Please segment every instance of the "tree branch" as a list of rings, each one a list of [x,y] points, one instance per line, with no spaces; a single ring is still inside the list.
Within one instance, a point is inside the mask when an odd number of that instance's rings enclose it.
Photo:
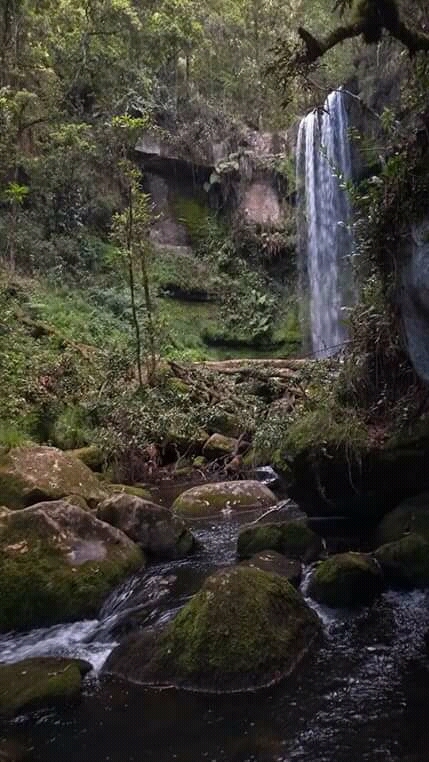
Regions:
[[[305,50],[297,55],[295,63],[300,64],[310,65],[332,48],[347,39],[353,38],[365,33],[367,29],[366,21],[362,20],[346,26],[338,27],[329,34],[326,38],[318,39],[302,27],[298,28],[298,34],[305,46]],[[400,20],[395,23],[390,24],[385,20],[383,28],[394,38],[401,42],[408,50],[411,56],[420,50],[425,51],[429,51],[429,36],[411,30]]]

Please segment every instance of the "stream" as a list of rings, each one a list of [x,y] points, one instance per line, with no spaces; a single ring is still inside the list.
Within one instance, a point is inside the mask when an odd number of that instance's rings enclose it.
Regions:
[[[335,612],[310,602],[322,619],[325,633],[321,647],[308,657],[292,678],[269,690],[236,696],[207,696],[172,690],[153,690],[103,676],[101,667],[120,637],[137,623],[141,626],[169,620],[212,570],[235,562],[235,546],[240,524],[250,519],[233,517],[194,523],[192,528],[202,548],[190,559],[155,565],[128,580],[107,599],[97,620],[55,626],[20,635],[0,637],[0,659],[6,663],[41,654],[78,656],[91,662],[95,669],[86,680],[83,698],[78,706],[21,716],[1,728],[3,736],[31,751],[26,759],[36,762],[193,762],[217,762],[427,762],[429,735],[429,664],[423,637],[429,626],[429,593],[417,591],[407,593],[387,592],[369,609]],[[328,544],[335,543],[339,530],[338,524]],[[318,529],[323,534],[330,530],[326,523]],[[302,588],[305,595],[307,571]]]

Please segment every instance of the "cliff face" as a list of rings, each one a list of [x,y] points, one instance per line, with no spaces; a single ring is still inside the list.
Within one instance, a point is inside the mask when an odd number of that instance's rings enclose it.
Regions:
[[[292,215],[290,196],[293,192],[288,180],[286,168],[292,153],[291,141],[286,133],[265,133],[243,128],[202,142],[191,144],[173,134],[152,132],[143,135],[136,145],[138,161],[142,169],[145,189],[151,196],[158,219],[152,231],[153,240],[157,245],[182,247],[190,244],[189,233],[181,218],[180,211],[184,202],[194,202],[208,210],[216,210],[232,224],[238,220],[251,226],[277,230],[283,229],[285,218]]]

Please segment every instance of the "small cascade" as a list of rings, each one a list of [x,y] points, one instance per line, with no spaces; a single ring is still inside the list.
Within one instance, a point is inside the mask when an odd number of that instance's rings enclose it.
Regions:
[[[351,179],[352,167],[345,96],[341,89],[331,93],[326,100],[322,111],[314,110],[300,122],[297,145],[298,233],[298,245],[300,268],[301,313],[304,336],[312,342],[307,348],[317,357],[326,357],[340,350],[347,337],[344,321],[344,307],[352,302],[352,293],[350,257],[352,244],[350,225],[351,209],[348,195],[343,183]]]

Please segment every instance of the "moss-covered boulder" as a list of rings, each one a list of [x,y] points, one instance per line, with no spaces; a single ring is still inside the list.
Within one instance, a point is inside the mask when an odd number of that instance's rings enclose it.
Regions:
[[[248,558],[262,550],[274,550],[292,559],[298,559],[306,563],[317,560],[322,549],[322,539],[308,527],[304,521],[288,521],[279,523],[257,523],[244,528],[238,536],[237,553],[240,558]]]
[[[224,434],[214,433],[209,438],[204,444],[202,452],[205,457],[210,460],[219,458],[230,455],[236,452],[238,441],[237,439],[223,435]]]
[[[76,659],[44,657],[32,658],[12,664],[0,664],[0,715],[9,717],[28,710],[44,707],[49,707],[74,701],[80,697],[82,677],[91,670],[91,665],[86,662]]]
[[[94,616],[105,596],[130,573],[145,564],[141,549],[123,533],[98,519],[92,513],[62,501],[53,501],[43,503],[18,511],[11,512],[0,534],[0,631],[29,628]]]
[[[396,541],[384,544],[375,551],[375,557],[382,568],[388,583],[393,586],[404,587],[419,587],[424,588],[429,586],[429,542],[419,535],[412,533]]]
[[[24,508],[44,500],[55,500],[72,495],[81,495],[92,508],[106,496],[93,472],[80,460],[53,447],[35,446],[13,448],[0,457],[0,499],[3,504],[12,509]]]
[[[266,486],[255,480],[243,480],[239,481],[221,482],[200,485],[187,490],[177,497],[172,507],[173,512],[183,516],[196,517],[202,517],[215,515],[227,510],[233,510],[238,511],[268,508],[276,503],[276,497]]]
[[[377,529],[377,541],[381,544],[389,543],[400,539],[407,534],[411,533],[415,533],[420,535],[429,542],[429,493],[424,493],[408,499],[402,502],[392,511],[387,514],[382,520]]]
[[[271,550],[267,550],[256,554],[247,560],[241,561],[241,565],[246,566],[255,567],[267,572],[279,574],[289,580],[294,587],[298,587],[300,583],[302,575],[302,569],[300,561],[296,560],[292,560],[277,552]]]
[[[66,453],[80,460],[93,471],[100,472],[102,469],[105,461],[104,456],[100,448],[95,445],[90,445],[83,447],[66,451]]]
[[[384,577],[378,562],[368,555],[361,553],[348,552],[331,556],[317,567],[310,580],[308,591],[309,595],[319,602],[334,607],[352,607],[371,603],[384,589]]]
[[[167,509],[142,498],[118,493],[99,504],[96,515],[100,519],[121,530],[151,556],[160,559],[172,559],[184,557],[194,549],[195,541],[193,536],[182,519]]]
[[[293,671],[319,632],[320,627],[318,617],[307,605],[301,595],[285,578],[253,567],[236,566],[221,570],[208,578],[202,588],[167,626],[161,635],[133,637],[114,651],[106,665],[107,671],[148,684],[170,685],[208,692],[226,692],[252,690],[278,682]]]

